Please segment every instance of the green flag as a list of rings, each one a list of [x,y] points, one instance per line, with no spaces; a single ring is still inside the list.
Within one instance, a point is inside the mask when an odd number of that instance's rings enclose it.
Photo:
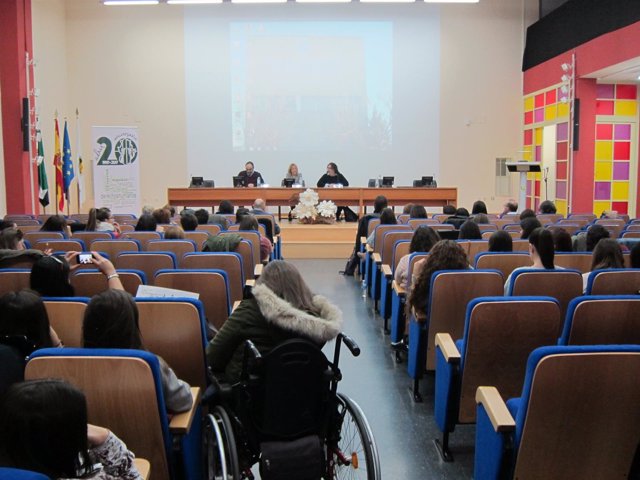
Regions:
[[[45,164],[44,159],[44,151],[41,133],[40,130],[37,130],[37,160],[38,170],[39,192],[39,201],[44,208],[49,204],[48,181],[47,177]]]

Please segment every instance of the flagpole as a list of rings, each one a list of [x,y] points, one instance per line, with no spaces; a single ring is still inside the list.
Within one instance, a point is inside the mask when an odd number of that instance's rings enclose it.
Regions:
[[[57,171],[57,166],[55,160],[55,156],[56,154],[55,149],[55,145],[54,147],[54,168],[53,170],[55,174],[55,208],[56,215],[60,214],[59,213],[59,208],[57,194],[58,190]],[[58,112],[56,108],[54,115],[54,126],[57,121],[58,117]],[[54,139],[55,137],[55,128],[54,130]]]
[[[30,179],[31,214],[35,214],[34,182],[33,171],[31,136],[31,117],[30,94],[30,67],[33,63],[29,58],[29,53],[25,51],[25,61],[27,98],[29,105],[28,111],[26,112],[27,116],[28,140],[29,173]]]
[[[67,206],[67,217],[71,216],[70,215],[70,200],[69,189],[65,192],[63,187],[63,197],[66,197],[67,203],[66,208]],[[64,135],[68,134],[68,128],[67,124],[68,120],[65,115],[64,120],[65,124]],[[66,138],[63,138],[63,145],[62,150],[63,158],[64,159],[66,154],[65,150]],[[64,170],[65,165],[63,160],[62,169],[63,167],[63,186],[66,182],[66,176]]]
[[[79,116],[79,112],[76,106],[76,153],[78,156],[78,158],[81,158],[80,145]],[[80,177],[81,172],[78,172],[77,187],[77,196],[78,214],[82,213],[81,212],[81,203],[80,199],[81,195],[80,188],[81,190],[80,181]]]

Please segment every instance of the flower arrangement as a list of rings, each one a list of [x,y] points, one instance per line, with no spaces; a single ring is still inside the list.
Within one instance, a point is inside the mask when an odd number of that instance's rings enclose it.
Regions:
[[[335,222],[337,207],[332,201],[319,201],[319,194],[312,189],[309,189],[299,194],[299,201],[291,213],[298,219],[300,223],[309,224],[330,224]]]

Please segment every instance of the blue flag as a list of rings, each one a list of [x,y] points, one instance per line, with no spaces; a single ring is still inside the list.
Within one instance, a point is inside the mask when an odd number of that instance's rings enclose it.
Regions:
[[[70,142],[67,125],[67,122],[65,121],[64,131],[63,146],[63,163],[62,165],[63,175],[64,193],[66,197],[67,201],[69,201],[69,188],[72,181],[74,177],[74,172],[73,163],[71,157],[71,153]]]

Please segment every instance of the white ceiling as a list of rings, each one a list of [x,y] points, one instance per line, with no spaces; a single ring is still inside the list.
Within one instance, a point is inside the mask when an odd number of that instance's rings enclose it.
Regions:
[[[583,78],[596,78],[599,83],[620,83],[639,82],[638,78],[640,75],[640,56],[614,65],[610,66],[583,76]]]

